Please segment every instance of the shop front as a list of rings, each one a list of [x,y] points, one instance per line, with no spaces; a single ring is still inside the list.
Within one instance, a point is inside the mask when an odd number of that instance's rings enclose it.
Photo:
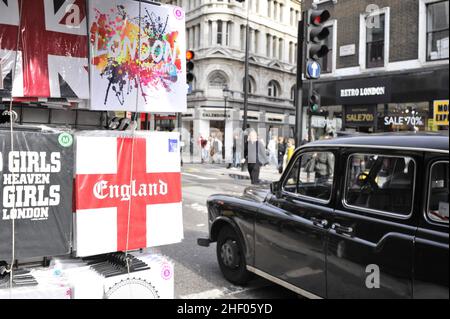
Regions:
[[[314,82],[314,89],[321,97],[321,105],[323,110],[328,111],[329,107],[337,112],[342,111],[342,124],[341,131],[349,132],[370,133],[408,131],[437,131],[448,130],[449,76],[448,66],[444,68],[421,71],[398,72],[394,74],[385,74],[378,76],[358,77],[335,80],[322,80]],[[325,121],[314,121],[317,123]]]

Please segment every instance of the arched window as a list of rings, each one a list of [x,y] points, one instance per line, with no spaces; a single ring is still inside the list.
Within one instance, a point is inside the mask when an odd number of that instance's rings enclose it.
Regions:
[[[295,100],[296,92],[296,85],[293,85],[291,89],[291,100],[295,101],[293,100]]]
[[[281,95],[281,90],[280,86],[277,81],[273,80],[269,82],[268,87],[268,96],[271,97],[277,97]]]
[[[228,84],[227,76],[222,72],[220,71],[214,71],[209,77],[209,86],[214,88],[218,88],[222,89],[224,86]]]
[[[248,93],[251,94],[256,92],[256,83],[253,77],[251,76],[249,76],[249,80]],[[245,92],[245,77],[242,81],[243,85],[243,92]]]

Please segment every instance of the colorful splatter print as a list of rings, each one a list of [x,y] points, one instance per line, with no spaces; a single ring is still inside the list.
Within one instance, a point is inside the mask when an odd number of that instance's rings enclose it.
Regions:
[[[101,77],[108,79],[108,86],[105,93],[104,105],[114,95],[122,106],[125,102],[125,97],[138,89],[145,102],[147,96],[145,92],[152,90],[156,91],[162,89],[167,92],[171,92],[173,84],[177,82],[182,71],[181,54],[179,44],[177,43],[178,33],[168,30],[168,16],[164,17],[158,16],[146,9],[142,13],[140,17],[130,17],[124,6],[119,5],[103,13],[96,8],[95,17],[90,29],[90,41],[94,50],[91,63],[100,73]]]

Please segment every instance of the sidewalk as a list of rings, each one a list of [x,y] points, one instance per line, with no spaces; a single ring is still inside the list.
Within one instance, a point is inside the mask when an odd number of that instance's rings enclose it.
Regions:
[[[247,170],[242,171],[241,168],[233,168],[227,169],[228,164],[220,163],[222,164],[217,164],[205,163],[207,164],[193,163],[185,162],[183,167],[193,167],[197,168],[201,167],[203,169],[208,170],[212,170],[219,175],[225,175],[227,176],[231,174],[236,175],[245,179],[249,179],[249,174]],[[279,180],[281,176],[278,172],[277,169],[271,166],[266,166],[261,168],[260,179],[264,181],[274,182]]]

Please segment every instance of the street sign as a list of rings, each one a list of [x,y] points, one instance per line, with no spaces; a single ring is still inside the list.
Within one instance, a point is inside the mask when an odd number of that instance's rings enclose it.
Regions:
[[[315,61],[309,61],[307,65],[307,78],[310,79],[319,79],[321,74],[321,64]]]

